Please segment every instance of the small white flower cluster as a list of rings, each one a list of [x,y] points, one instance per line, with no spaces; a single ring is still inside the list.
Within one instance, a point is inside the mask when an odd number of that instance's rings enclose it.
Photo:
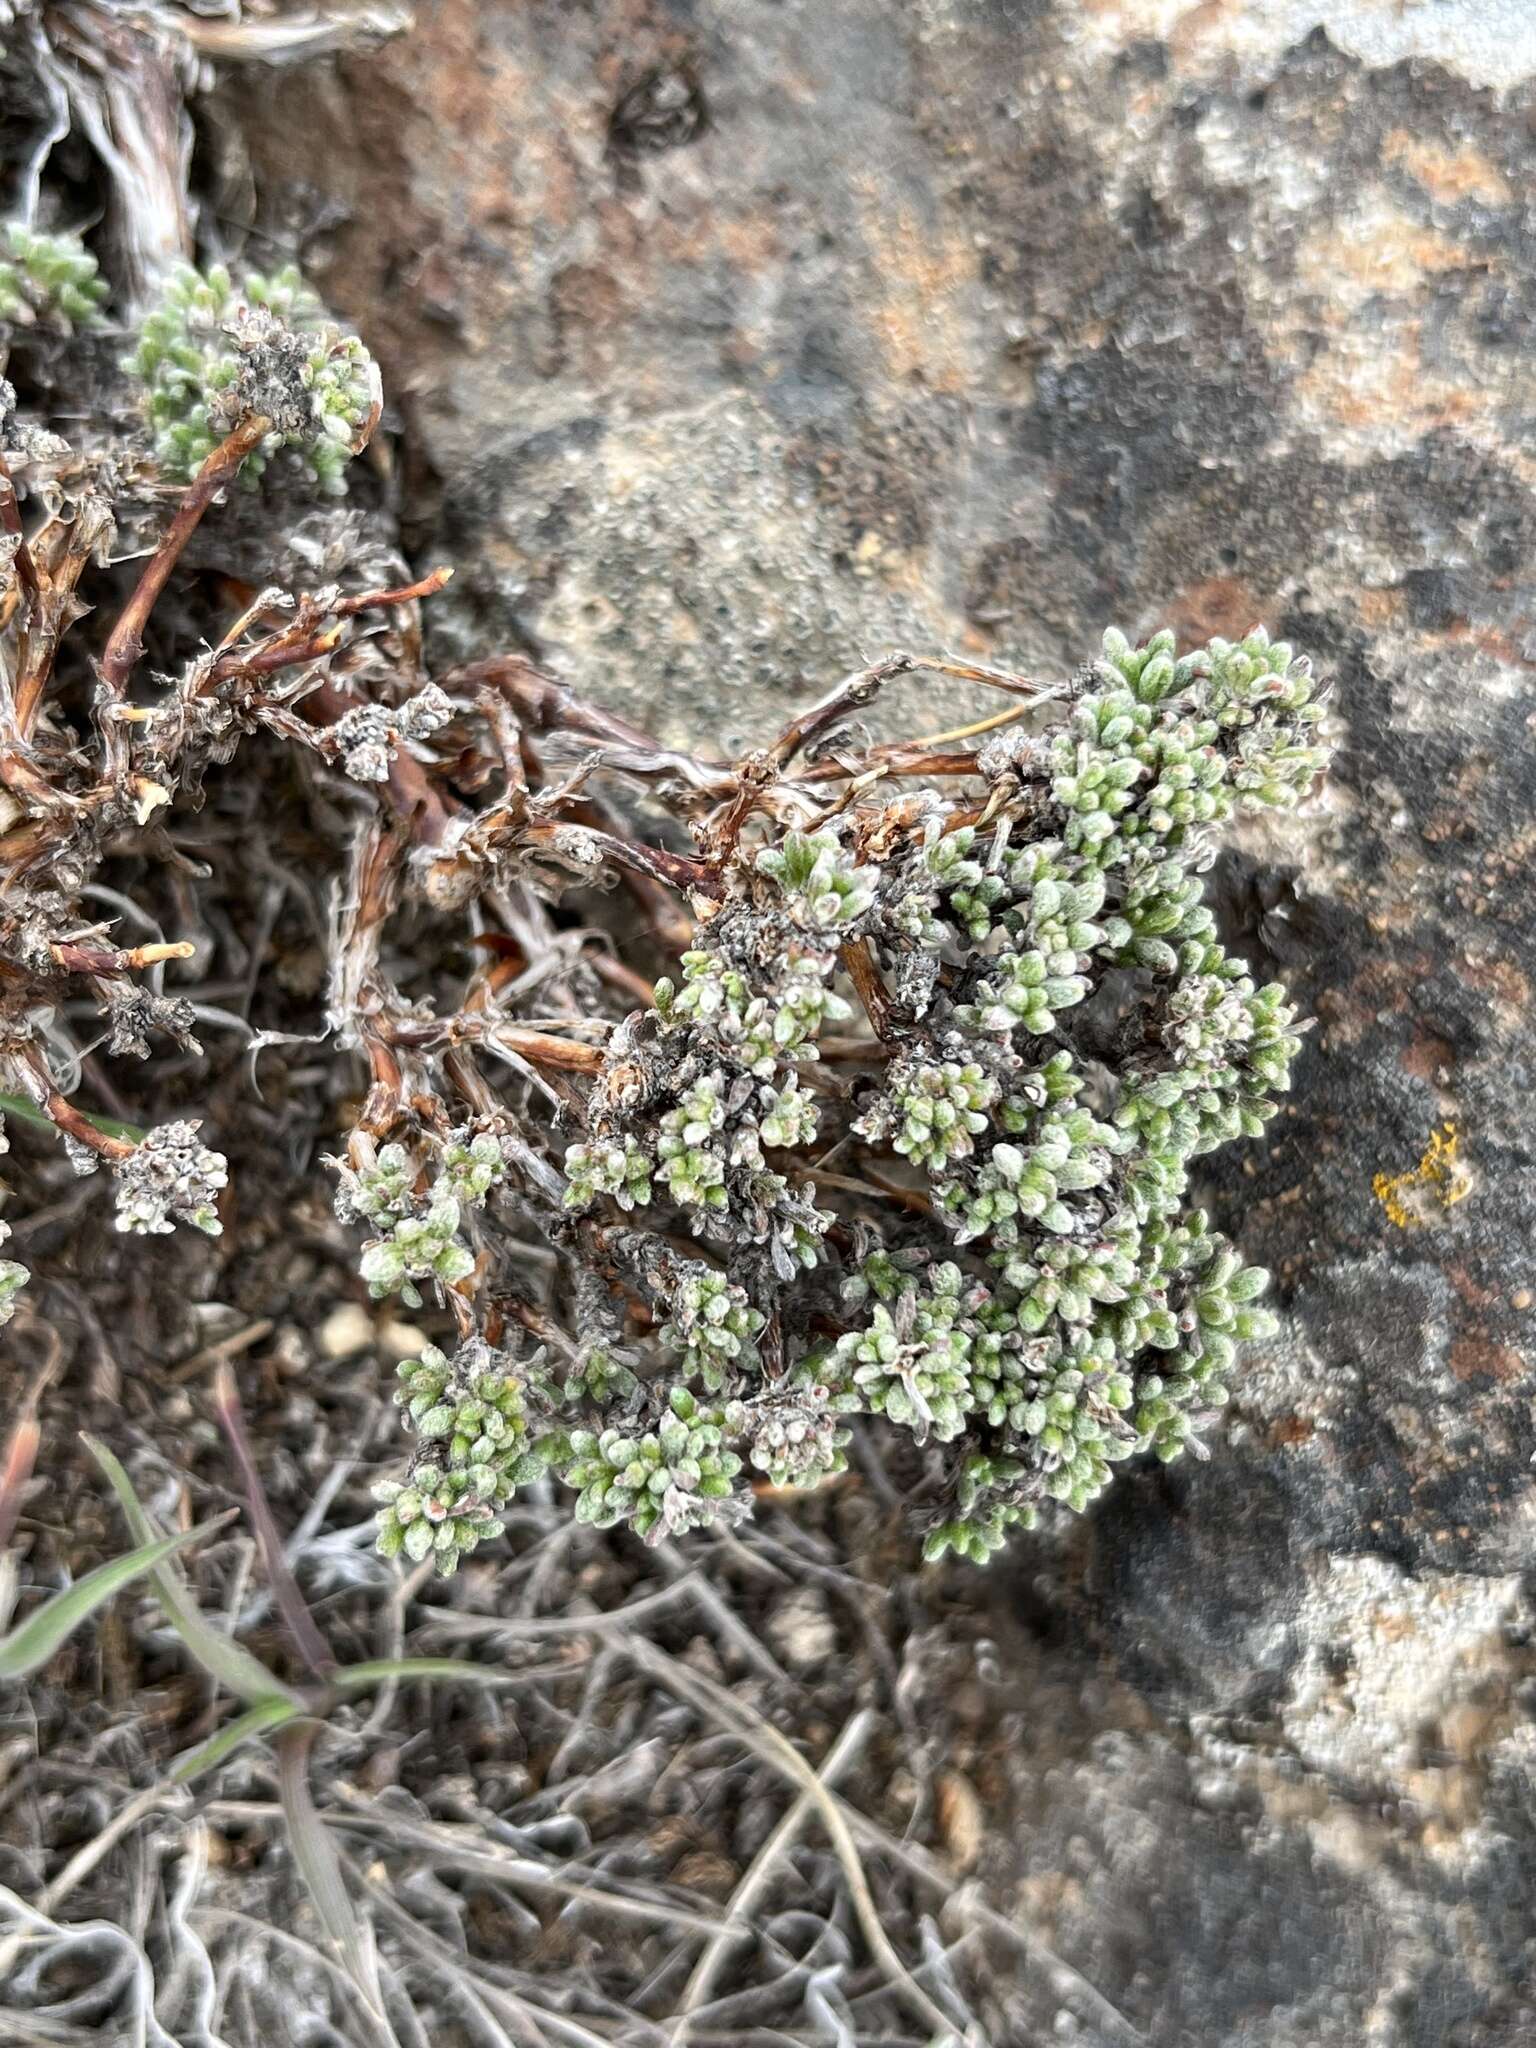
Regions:
[[[348,710],[330,730],[344,771],[357,781],[378,783],[387,780],[397,742],[425,740],[451,720],[455,710],[445,692],[432,683],[397,707],[363,702]]]
[[[229,1180],[225,1158],[198,1140],[199,1121],[179,1120],[154,1128],[116,1167],[116,1228],[132,1234],[168,1234],[178,1221],[187,1222],[210,1235],[219,1235],[223,1229],[216,1212],[217,1198]]]

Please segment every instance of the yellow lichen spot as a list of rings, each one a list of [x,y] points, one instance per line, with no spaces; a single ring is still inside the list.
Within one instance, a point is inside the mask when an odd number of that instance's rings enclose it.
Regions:
[[[1459,1135],[1456,1126],[1449,1122],[1433,1131],[1417,1167],[1397,1175],[1375,1174],[1372,1189],[1391,1222],[1400,1229],[1411,1229],[1433,1219],[1434,1212],[1446,1210],[1463,1200],[1472,1190],[1472,1177],[1468,1166],[1458,1157]]]

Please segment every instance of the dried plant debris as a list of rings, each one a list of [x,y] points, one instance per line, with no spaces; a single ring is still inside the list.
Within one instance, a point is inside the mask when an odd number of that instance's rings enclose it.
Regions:
[[[369,1084],[334,1157],[337,1217],[359,1231],[359,1274],[371,1295],[446,1316],[442,1339],[401,1368],[408,1470],[381,1490],[380,1548],[447,1569],[497,1529],[519,1490],[553,1476],[581,1522],[627,1526],[650,1542],[746,1515],[754,1482],[809,1487],[843,1469],[849,1422],[873,1417],[911,1446],[925,1555],[984,1558],[1050,1500],[1081,1510],[1128,1456],[1197,1449],[1243,1342],[1265,1334],[1264,1280],[1188,1200],[1192,1163],[1222,1143],[1261,1135],[1299,1044],[1292,1006],[1221,945],[1202,888],[1221,830],[1239,810],[1293,806],[1327,767],[1309,664],[1261,632],[1180,655],[1166,633],[1136,647],[1115,631],[1067,688],[901,654],[847,680],[765,747],[731,763],[668,749],[511,657],[427,676],[413,607],[443,579],[290,592],[271,585],[189,620],[203,650],[142,673],[171,575],[208,508],[281,449],[298,454],[298,481],[329,493],[379,418],[378,376],[360,343],[337,334],[295,272],[235,285],[223,271],[173,277],[127,365],[145,391],[159,476],[186,486],[109,632],[80,628],[79,584],[111,547],[111,464],[85,467],[14,419],[8,428],[0,926],[3,1087],[115,1180],[121,1229],[214,1231],[243,1166],[224,1162],[212,1118],[180,1117],[125,1136],[70,1098],[70,1022],[94,1004],[120,1053],[190,1046],[195,1005],[145,984],[192,944],[121,945],[85,892],[126,845],[147,859],[247,739],[264,733],[302,756],[332,828],[338,884],[325,1023],[330,1044]],[[1013,712],[960,734],[861,748],[849,726],[877,693],[928,667],[1008,692]],[[402,987],[401,919],[450,918],[485,954],[464,984]],[[653,982],[610,955],[606,977],[562,941],[563,893],[603,902],[616,942],[676,964]],[[638,786],[654,831],[622,823]]]

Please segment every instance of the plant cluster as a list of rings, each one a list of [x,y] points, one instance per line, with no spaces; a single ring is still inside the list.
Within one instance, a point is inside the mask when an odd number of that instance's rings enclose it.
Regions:
[[[108,289],[94,258],[76,234],[41,232],[15,219],[0,226],[0,329],[42,329],[67,335],[101,324],[100,310]]]
[[[169,574],[210,504],[282,448],[326,491],[379,416],[373,368],[290,274],[236,290],[217,272],[174,279],[135,348],[162,479],[189,478],[167,528],[93,660],[88,725],[57,686],[82,579],[107,553],[116,513],[100,468],[12,441],[0,502],[10,539],[0,698],[0,1084],[86,1168],[111,1169],[123,1230],[217,1229],[228,1167],[190,1116],[145,1133],[114,1128],[69,1098],[58,1053],[65,1007],[95,1001],[118,1054],[142,1056],[157,1037],[192,1046],[189,1002],[142,979],[191,945],[120,946],[81,895],[111,848],[154,853],[161,826],[253,732],[282,740],[349,795],[324,1031],[368,1086],[334,1162],[337,1215],[358,1233],[360,1282],[442,1322],[401,1378],[410,1468],[381,1491],[380,1548],[446,1570],[490,1533],[518,1487],[555,1480],[582,1519],[651,1540],[740,1517],[755,1485],[811,1486],[843,1470],[855,1417],[907,1447],[927,1555],[986,1556],[1048,1500],[1081,1510],[1128,1456],[1196,1449],[1242,1343],[1266,1332],[1262,1272],[1245,1265],[1190,1199],[1196,1161],[1270,1117],[1300,1042],[1291,1005],[1223,946],[1202,890],[1218,833],[1237,811],[1298,803],[1327,765],[1309,664],[1259,631],[1179,656],[1166,632],[1137,647],[1117,633],[1062,691],[998,671],[896,655],[840,685],[764,747],[728,763],[670,748],[510,656],[427,674],[413,607],[443,579],[371,589],[354,573],[306,595],[266,588],[238,617],[202,623],[204,652],[146,683],[139,666]],[[869,746],[851,728],[877,693],[926,667],[1006,693],[1013,709],[956,735]],[[483,951],[464,983],[405,996],[390,975],[386,931],[404,905],[461,922]],[[621,881],[630,959],[572,953],[547,908],[562,889]],[[21,1269],[1,1262],[0,1316],[11,1308]],[[676,965],[650,983],[635,961]]]
[[[661,1234],[685,1224],[720,1260],[700,1338],[700,1276],[660,1257],[640,1267],[664,1339],[714,1395],[803,1386],[837,1416],[871,1415],[942,1451],[926,1551],[984,1557],[1045,1498],[1081,1510],[1135,1452],[1178,1456],[1221,1404],[1237,1345],[1270,1329],[1263,1282],[1187,1202],[1192,1163],[1223,1141],[1262,1130],[1300,1042],[1280,987],[1260,987],[1219,941],[1200,890],[1215,832],[1238,808],[1294,804],[1324,768],[1317,694],[1306,664],[1259,632],[1179,659],[1166,633],[1137,649],[1112,632],[1053,729],[998,739],[944,768],[959,784],[950,798],[871,797],[823,822],[796,803],[740,832],[725,857],[679,989],[660,981],[652,1010],[622,1025],[585,1106],[591,1134],[621,1166],[626,1207],[650,1206]],[[859,1233],[867,1237],[893,1172],[907,1213],[853,1260],[837,1212],[821,1207],[813,1168],[791,1161],[831,1135],[866,1165]],[[860,996],[872,1036],[839,1048],[838,1079],[814,1071],[825,1026],[849,1018],[848,989]],[[571,1204],[597,1217],[609,1192],[585,1170],[592,1137],[567,1154]]]
[[[125,367],[142,388],[157,465],[168,479],[187,482],[241,418],[265,414],[271,427],[244,462],[243,479],[252,483],[279,451],[291,450],[309,481],[332,496],[346,493],[345,466],[371,434],[382,404],[377,370],[361,341],[338,328],[293,266],[267,277],[252,272],[237,289],[228,269],[217,265],[204,274],[185,267],[168,280],[157,305],[145,316]]]

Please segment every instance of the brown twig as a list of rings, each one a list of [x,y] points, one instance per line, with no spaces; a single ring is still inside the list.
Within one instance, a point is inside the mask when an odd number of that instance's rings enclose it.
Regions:
[[[337,623],[319,629],[318,620],[341,621],[369,610],[397,607],[436,593],[452,578],[452,568],[442,566],[410,584],[341,597],[323,608],[310,596],[300,601],[300,616],[258,648],[246,650],[228,646],[202,677],[200,688],[205,691],[235,676],[263,676],[330,656],[342,642]]]
[[[1014,696],[1043,701],[1062,695],[1062,687],[1045,681],[982,665],[938,657],[922,657],[914,664],[920,671],[941,674],[960,680],[975,682]]]
[[[423,766],[406,748],[395,747],[385,788],[392,808],[418,844],[437,845],[460,810],[435,787]],[[307,695],[301,708],[309,723],[322,727],[335,724],[362,700],[349,696],[328,682]]]
[[[366,610],[395,607],[436,594],[452,579],[455,570],[449,565],[440,565],[409,584],[341,597],[327,609],[331,616],[342,618],[354,616]]]
[[[602,749],[602,764],[650,779],[672,779],[682,782],[691,793],[716,801],[729,796],[736,787],[736,772],[726,765],[705,762],[688,753],[664,747],[653,736],[608,709],[591,704],[519,657],[504,655],[451,670],[440,679],[444,689],[491,687],[505,694],[527,730],[533,733],[564,732],[596,741]]]
[[[132,1142],[112,1136],[75,1108],[58,1091],[50,1089],[42,1105],[46,1113],[63,1134],[86,1146],[107,1160],[124,1160],[137,1149]]]
[[[839,959],[853,984],[877,1037],[882,1040],[887,1039],[894,1003],[874,961],[868,940],[860,938],[840,948]]]
[[[631,867],[623,874],[623,883],[640,909],[655,939],[670,950],[680,952],[688,949],[693,940],[693,922],[677,905],[669,887],[637,868]],[[570,806],[570,814],[573,819],[614,836],[621,836],[619,822],[607,806],[591,797]]]
[[[558,853],[584,855],[651,878],[692,895],[718,900],[722,893],[718,872],[710,863],[626,839],[599,829],[531,819],[519,835],[523,842]]]
[[[813,1167],[801,1173],[797,1170],[796,1177],[819,1187],[823,1186],[896,1204],[914,1213],[929,1216],[933,1215],[933,1204],[919,1190],[903,1188],[880,1179],[872,1173],[865,1179],[831,1173]]]
[[[63,634],[74,617],[73,592],[92,555],[113,526],[111,511],[104,501],[93,497],[84,499],[71,520],[53,519],[35,538],[29,553],[38,586],[22,638],[14,694],[15,738],[25,745],[39,708]],[[24,792],[57,808],[66,800],[60,792],[30,788]],[[22,785],[8,773],[5,780],[20,793]]]
[[[404,1049],[419,1051],[442,1050],[492,1038],[535,1065],[561,1070],[595,1074],[603,1066],[604,1054],[600,1048],[494,1018],[461,1014],[456,1017],[424,1023],[414,1022],[384,1026],[391,1043]]]
[[[111,707],[125,695],[127,683],[143,651],[143,636],[155,605],[185,547],[214,499],[234,480],[245,461],[271,430],[271,420],[259,414],[247,418],[207,457],[183,495],[168,526],[110,636],[98,667],[100,694],[98,713],[109,772],[119,772],[126,746],[118,723],[110,715]]]
[[[886,682],[924,665],[907,653],[895,652],[878,663],[843,679],[816,704],[789,723],[766,751],[769,762],[782,770],[803,747],[850,712],[872,702]]]
[[[164,961],[187,959],[195,956],[196,948],[191,941],[154,943],[123,950],[65,942],[53,944],[49,950],[57,964],[71,972],[108,976],[115,976],[139,970]]]
[[[13,1075],[19,1081],[18,1104],[28,1099],[60,1132],[111,1162],[130,1157],[136,1148],[135,1142],[114,1136],[75,1108],[55,1087],[40,1047],[33,1041],[4,1047]]]
[[[978,772],[975,751],[914,751],[904,743],[886,743],[852,758],[830,758],[809,764],[797,778],[801,783],[816,784],[848,778],[855,779],[877,770],[886,775],[898,777],[922,776],[926,778],[973,775]]]

